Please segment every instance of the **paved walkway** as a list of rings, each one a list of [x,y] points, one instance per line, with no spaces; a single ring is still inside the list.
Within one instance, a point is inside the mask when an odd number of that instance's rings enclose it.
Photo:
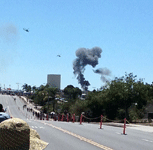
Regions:
[[[143,131],[148,132],[152,132],[153,134],[153,126],[149,126],[134,124],[126,124],[126,128],[134,129]],[[104,121],[103,125],[106,125],[118,127],[123,127],[124,124],[122,123],[116,123],[110,122],[112,123],[105,123]]]
[[[147,132],[149,132],[153,133],[153,126],[149,126],[141,125],[130,124],[130,126],[128,128],[139,130]]]
[[[24,100],[27,104],[29,108],[31,108],[36,112],[40,113],[41,112],[33,107],[35,106],[28,101],[26,100],[28,99],[23,96],[21,96],[22,100]]]

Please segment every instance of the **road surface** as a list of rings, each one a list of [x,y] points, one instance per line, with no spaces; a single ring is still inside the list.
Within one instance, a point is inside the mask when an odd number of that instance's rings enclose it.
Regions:
[[[41,120],[36,119],[31,112],[27,112],[27,110],[23,108],[24,102],[19,97],[15,96],[4,95],[0,95],[0,103],[2,103],[5,109],[6,107],[7,109],[7,113],[14,117],[20,118],[27,122],[31,128],[36,129],[39,134],[41,139],[49,143],[49,144],[45,150],[101,150],[99,149],[108,150],[152,150],[153,148],[153,132],[146,132],[138,130],[135,130],[133,126],[133,128],[127,127],[126,130],[127,135],[123,135],[123,128],[119,127],[107,126],[103,125],[101,130],[99,124],[84,123],[81,125],[77,122],[74,123],[70,122],[51,121]],[[14,98],[16,98],[16,101],[14,101]]]

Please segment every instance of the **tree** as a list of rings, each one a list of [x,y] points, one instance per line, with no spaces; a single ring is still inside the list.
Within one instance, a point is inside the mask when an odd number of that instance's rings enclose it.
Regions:
[[[88,93],[87,97],[85,101],[87,101],[87,106],[88,110],[90,110],[92,114],[92,117],[97,117],[103,114],[104,115],[105,104],[105,100],[107,100],[106,96],[105,98],[107,92],[105,91],[98,91],[96,92],[88,92]]]
[[[76,86],[73,90],[73,99],[77,99],[79,95],[80,97],[82,95],[82,91],[77,87]]]
[[[33,92],[36,92],[34,91],[38,88],[35,86],[32,87]]]
[[[72,86],[74,85],[68,85],[68,86],[64,88],[64,94],[67,98],[69,101],[73,101],[78,98],[79,94],[81,97],[82,91],[77,87]]]
[[[40,106],[44,106],[45,104],[45,95],[44,91],[40,91],[38,90],[35,95],[34,99],[34,103],[40,105]]]
[[[42,108],[47,109],[48,112],[49,110],[49,105],[50,101],[52,102],[53,106],[53,110],[54,112],[56,102],[55,100],[55,96],[58,91],[58,89],[56,88],[49,87],[48,85],[44,86],[45,85],[41,85],[40,87],[36,89],[35,94],[35,96],[33,98],[35,103],[41,105],[41,106],[45,106],[45,104],[48,108],[48,109],[45,107]]]
[[[25,90],[27,93],[28,89],[28,84],[25,83],[22,87],[24,91]]]
[[[22,87],[24,91],[25,90],[27,92],[31,92],[31,86],[25,83]]]
[[[92,111],[94,116],[98,116],[101,113],[105,115],[110,119],[113,119],[118,118],[123,119],[125,116],[128,120],[129,118],[129,111],[131,110],[131,106],[133,106],[133,104],[137,103],[136,108],[138,110],[140,110],[136,112],[142,112],[138,114],[139,117],[142,117],[142,113],[143,113],[144,107],[147,103],[147,102],[152,100],[152,88],[149,84],[144,84],[143,80],[141,79],[137,81],[136,76],[133,75],[133,73],[127,74],[126,72],[125,76],[121,77],[117,77],[113,80],[107,83],[107,86],[106,86],[100,89],[102,90],[98,92],[90,92],[87,97],[88,102],[88,106]]]
[[[48,100],[48,104],[50,101],[51,100],[53,104],[53,111],[55,111],[55,105],[56,103],[55,98],[56,94],[58,91],[58,89],[54,87],[48,87],[45,89],[46,95],[46,97],[44,97]],[[49,103],[48,105],[48,107],[49,107]],[[49,109],[49,108],[48,108],[48,109]]]
[[[76,102],[70,106],[69,110],[73,115],[75,112],[75,115],[79,115],[79,117],[81,113],[86,111],[87,109],[87,101],[76,100]]]

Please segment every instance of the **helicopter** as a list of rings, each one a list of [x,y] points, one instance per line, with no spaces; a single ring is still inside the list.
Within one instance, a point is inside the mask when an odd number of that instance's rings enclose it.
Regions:
[[[59,57],[61,57],[61,55],[56,55]]]
[[[29,29],[23,28],[23,30],[26,30],[24,31],[29,32]]]

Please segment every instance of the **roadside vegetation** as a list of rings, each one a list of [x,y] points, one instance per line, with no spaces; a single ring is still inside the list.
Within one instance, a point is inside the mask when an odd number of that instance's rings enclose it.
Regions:
[[[33,94],[29,95],[29,98],[32,99],[35,104],[42,106],[42,111],[45,113],[49,112],[54,111],[58,113],[64,113],[68,112],[80,116],[81,113],[84,112],[91,118],[97,117],[101,115],[111,120],[122,120],[126,117],[130,122],[143,118],[145,113],[147,112],[146,108],[147,104],[153,102],[153,84],[149,84],[145,83],[142,79],[137,80],[137,76],[133,75],[133,73],[127,74],[127,73],[123,76],[118,78],[118,77],[111,81],[106,83],[106,85],[102,87],[98,90],[88,91],[85,100],[80,99],[82,92],[79,88],[72,86],[74,85],[69,85],[63,89],[63,93],[56,88],[50,87],[47,85],[42,85],[38,88],[34,87],[30,87],[30,86],[26,84],[22,87],[25,91],[29,92],[33,91]]]

